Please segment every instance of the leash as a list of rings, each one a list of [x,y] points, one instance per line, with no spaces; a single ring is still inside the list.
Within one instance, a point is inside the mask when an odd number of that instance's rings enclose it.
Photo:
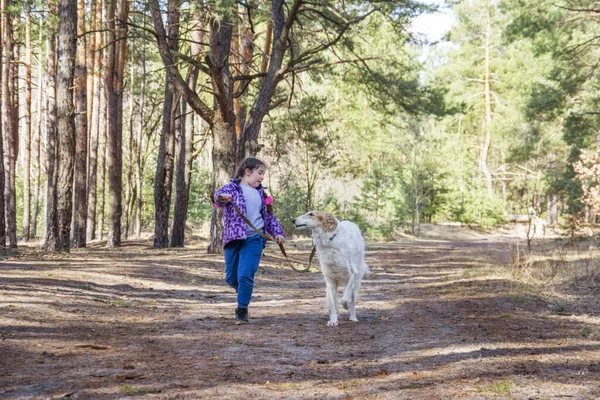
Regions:
[[[305,268],[297,268],[293,265],[292,261],[288,256],[282,243],[277,243],[279,247],[281,252],[285,257],[289,264],[292,269],[297,272],[309,272],[316,251],[315,245],[310,253],[308,266]],[[273,237],[268,236],[263,233],[253,225],[249,219],[245,216],[234,202],[230,201],[231,204],[238,215],[256,232],[266,241],[275,241]],[[298,264],[302,264],[300,263],[296,262]]]

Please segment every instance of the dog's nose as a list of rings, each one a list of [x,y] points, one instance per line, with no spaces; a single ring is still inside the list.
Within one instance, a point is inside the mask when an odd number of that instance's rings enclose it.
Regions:
[[[292,220],[292,224],[293,222],[295,224],[296,219],[294,217]]]

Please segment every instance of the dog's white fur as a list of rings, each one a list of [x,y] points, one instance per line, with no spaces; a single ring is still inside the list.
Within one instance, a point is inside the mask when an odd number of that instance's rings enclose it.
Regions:
[[[327,326],[338,326],[338,287],[344,287],[341,303],[344,309],[350,310],[349,320],[357,322],[356,312],[355,308],[363,276],[369,272],[369,268],[364,259],[365,249],[364,240],[357,225],[349,221],[338,221],[332,214],[319,211],[312,211],[293,219],[296,229],[310,229],[326,285],[326,299],[330,318]]]

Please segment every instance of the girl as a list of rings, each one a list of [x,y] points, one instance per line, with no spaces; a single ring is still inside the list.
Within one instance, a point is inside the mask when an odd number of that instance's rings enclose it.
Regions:
[[[266,169],[266,164],[259,159],[250,157],[244,160],[238,169],[235,178],[216,192],[214,196],[214,200],[217,207],[225,207],[223,218],[224,223],[223,238],[224,253],[226,268],[225,282],[236,290],[238,305],[235,311],[236,324],[248,324],[248,307],[253,292],[254,276],[258,268],[263,249],[266,244],[264,239],[239,216],[231,203],[235,203],[239,209],[256,228],[265,233],[274,237],[276,243],[285,243],[285,238],[282,229],[272,212],[272,198],[265,195],[265,188],[261,185]]]

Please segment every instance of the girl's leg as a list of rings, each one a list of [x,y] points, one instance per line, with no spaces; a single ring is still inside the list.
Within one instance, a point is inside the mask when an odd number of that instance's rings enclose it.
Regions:
[[[242,240],[237,240],[228,243],[224,248],[224,255],[226,267],[225,275],[225,279],[226,283],[237,291],[238,291],[238,268],[240,256],[240,249],[244,241]]]
[[[238,279],[238,308],[247,308],[250,302],[252,296],[254,281],[254,276],[258,268],[263,249],[263,239],[259,235],[255,235],[245,240],[239,251],[239,259],[237,281]]]

